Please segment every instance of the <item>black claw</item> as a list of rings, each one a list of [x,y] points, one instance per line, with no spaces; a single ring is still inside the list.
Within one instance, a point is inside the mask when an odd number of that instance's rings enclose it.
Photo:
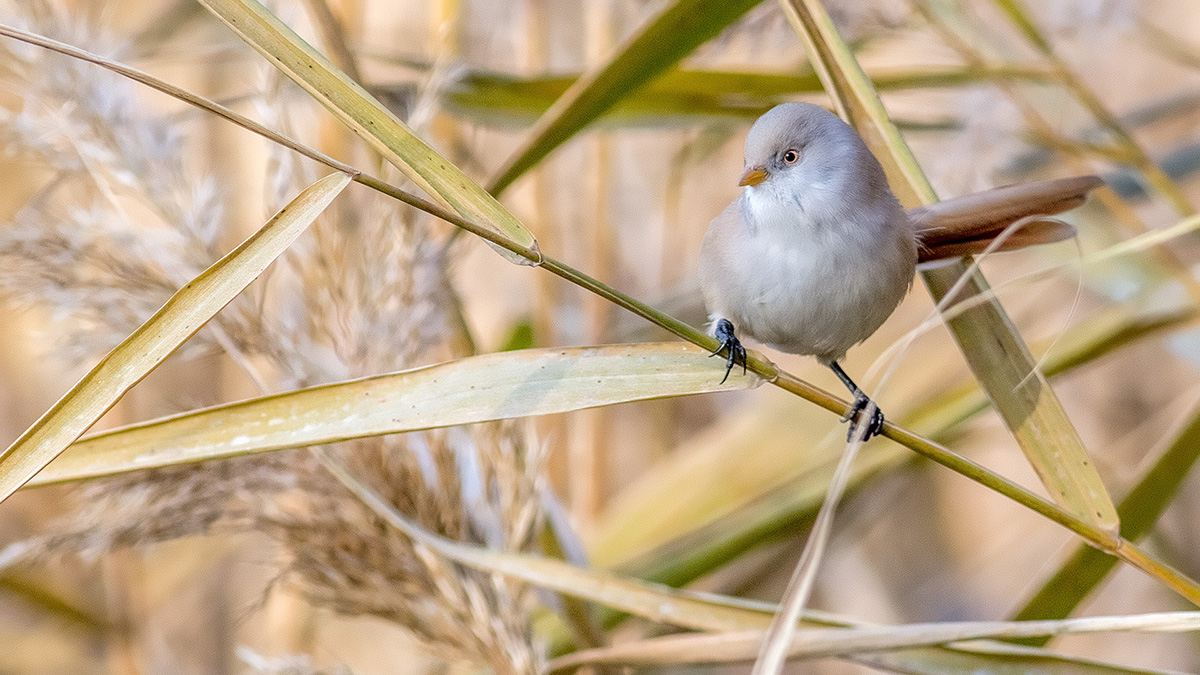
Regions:
[[[829,362],[830,367],[855,398],[846,415],[842,418],[842,422],[851,422],[847,436],[848,443],[854,438],[863,412],[872,402],[844,371],[837,362]],[[873,411],[863,437],[864,442],[875,436],[883,434],[884,415],[877,405],[872,405]]]
[[[743,368],[743,375],[747,370],[747,352],[736,336],[734,327],[731,322],[726,319],[720,319],[717,323],[714,334],[719,342],[717,350],[711,353],[709,357],[718,355],[723,351],[727,352],[726,371],[721,383],[725,383],[733,367],[740,361]]]
[[[853,404],[841,421],[851,423],[847,434],[847,442],[852,441],[858,430],[862,414],[870,404],[873,409],[862,439],[864,442],[883,433],[884,416],[881,410],[860,390],[856,395]]]

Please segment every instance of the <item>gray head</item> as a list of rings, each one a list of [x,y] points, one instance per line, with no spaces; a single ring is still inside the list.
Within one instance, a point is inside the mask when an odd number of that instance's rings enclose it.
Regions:
[[[778,105],[760,117],[749,132],[745,146],[745,171],[738,185],[755,186],[753,190],[771,193],[785,192],[803,199],[803,193],[828,193],[850,198],[869,199],[878,196],[881,190],[890,197],[890,191],[883,170],[855,130],[821,106],[799,102]]]

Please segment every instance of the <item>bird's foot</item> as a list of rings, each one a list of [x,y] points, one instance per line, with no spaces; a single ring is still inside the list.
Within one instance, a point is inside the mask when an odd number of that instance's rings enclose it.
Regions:
[[[747,352],[735,334],[734,325],[726,319],[720,319],[716,325],[714,335],[719,342],[718,348],[710,356],[715,356],[724,351],[727,355],[725,376],[722,380],[721,385],[725,382],[734,366],[740,361],[744,375],[747,369]]]
[[[853,403],[841,421],[851,423],[847,435],[847,442],[853,440],[859,428],[859,424],[863,422],[862,415],[869,405],[872,411],[862,438],[864,442],[875,436],[883,434],[884,416],[881,410],[860,390],[855,396]]]

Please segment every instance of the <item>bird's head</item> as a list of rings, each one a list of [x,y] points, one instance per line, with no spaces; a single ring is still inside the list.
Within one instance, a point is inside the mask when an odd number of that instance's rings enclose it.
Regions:
[[[758,119],[747,136],[745,147],[745,170],[739,181],[740,186],[770,186],[778,190],[798,191],[836,185],[856,167],[861,166],[864,155],[874,161],[858,134],[836,116],[819,106],[806,103],[794,102],[777,105]]]

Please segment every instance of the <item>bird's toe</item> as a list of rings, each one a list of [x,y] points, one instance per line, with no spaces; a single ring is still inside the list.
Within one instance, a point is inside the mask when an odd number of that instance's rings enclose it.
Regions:
[[[734,366],[740,362],[744,375],[747,370],[747,353],[744,347],[736,336],[734,326],[726,319],[719,319],[714,334],[719,342],[718,348],[709,356],[715,356],[724,351],[727,355],[725,375],[721,381],[722,385],[726,381]]]
[[[859,393],[855,398],[850,408],[842,419],[842,422],[850,422],[847,437],[848,442],[854,439],[859,429],[859,425],[865,423],[866,425],[862,438],[864,442],[883,433],[885,421],[884,415],[878,406],[874,404],[866,395]],[[869,405],[872,409],[870,419],[864,421],[862,417]]]

